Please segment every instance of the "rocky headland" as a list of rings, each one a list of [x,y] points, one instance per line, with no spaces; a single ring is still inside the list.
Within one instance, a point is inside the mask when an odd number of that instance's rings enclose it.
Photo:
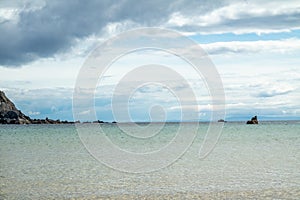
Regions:
[[[56,120],[48,119],[49,118],[43,119],[32,119],[28,116],[24,114],[19,110],[16,107],[12,101],[6,97],[5,93],[2,91],[0,91],[0,124],[62,124],[75,123],[73,122]]]

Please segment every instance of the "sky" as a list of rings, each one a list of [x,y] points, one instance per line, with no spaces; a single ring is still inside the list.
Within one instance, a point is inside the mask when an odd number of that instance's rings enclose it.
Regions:
[[[81,68],[96,47],[111,38],[126,31],[146,27],[155,27],[173,30],[191,39],[203,48],[218,71],[222,80],[226,99],[226,120],[247,120],[256,114],[262,120],[293,120],[300,119],[300,4],[299,0],[281,1],[258,1],[254,0],[224,1],[177,0],[171,1],[154,0],[150,1],[123,0],[117,1],[110,0],[70,1],[42,0],[21,0],[11,1],[1,0],[0,5],[0,87],[19,109],[32,118],[45,118],[73,120],[72,99],[77,77]],[[174,88],[182,91],[192,86],[198,100],[197,104],[180,108],[192,112],[198,112],[199,119],[192,118],[188,120],[209,120],[211,115],[211,103],[208,90],[202,80],[195,78],[193,73],[189,73],[187,64],[172,56],[159,52],[144,51],[130,54],[118,60],[105,75],[105,81],[99,83],[95,92],[95,107],[99,120],[112,121],[116,119],[111,108],[111,95],[114,87],[132,66],[138,66],[154,60],[182,70],[188,84],[174,81]],[[133,121],[165,120],[172,121],[180,120],[179,104],[173,93],[161,85],[150,84],[139,88],[133,93],[128,102],[129,111]],[[124,100],[120,94],[116,99],[114,107],[124,108]],[[163,112],[157,105],[165,109]]]

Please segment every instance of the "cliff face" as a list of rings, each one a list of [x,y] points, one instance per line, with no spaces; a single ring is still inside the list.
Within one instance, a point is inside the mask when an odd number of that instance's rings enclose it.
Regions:
[[[19,110],[16,107],[13,102],[8,99],[3,91],[0,91],[0,124],[66,124],[75,123],[66,121],[54,120],[46,118],[47,119],[32,119],[24,114]]]
[[[22,113],[21,111],[17,109],[15,105],[8,99],[3,91],[0,91],[0,124],[30,124],[31,122],[31,121],[30,117],[27,116]]]

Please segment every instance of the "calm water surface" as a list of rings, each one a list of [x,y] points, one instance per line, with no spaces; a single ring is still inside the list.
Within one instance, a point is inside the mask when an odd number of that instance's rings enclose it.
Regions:
[[[173,195],[177,193],[208,193],[226,191],[284,190],[288,192],[288,198],[300,199],[300,122],[294,121],[273,123],[265,122],[258,125],[246,125],[242,123],[226,123],[219,141],[213,152],[204,160],[198,159],[198,153],[208,125],[201,123],[198,135],[186,154],[172,165],[166,168],[152,173],[140,174],[130,174],[117,171],[105,166],[91,156],[81,143],[74,125],[0,125],[0,199],[59,199],[78,198],[87,199],[91,198],[128,195],[147,195],[156,194]],[[121,147],[133,151],[145,151],[157,149],[174,137],[179,124],[167,124],[160,134],[151,141],[149,145],[122,136],[121,132],[116,125],[106,124],[101,126],[108,133],[108,137]],[[191,127],[196,124],[184,124]]]

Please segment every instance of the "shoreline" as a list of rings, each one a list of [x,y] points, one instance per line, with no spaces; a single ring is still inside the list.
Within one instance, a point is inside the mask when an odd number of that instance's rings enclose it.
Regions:
[[[300,190],[297,188],[269,188],[267,189],[261,189],[257,190],[253,189],[245,190],[226,190],[222,191],[202,192],[181,192],[154,194],[156,193],[142,194],[129,194],[131,193],[123,194],[119,194],[95,195],[79,197],[72,197],[72,199],[121,199],[125,200],[134,199],[294,199],[300,196]]]

